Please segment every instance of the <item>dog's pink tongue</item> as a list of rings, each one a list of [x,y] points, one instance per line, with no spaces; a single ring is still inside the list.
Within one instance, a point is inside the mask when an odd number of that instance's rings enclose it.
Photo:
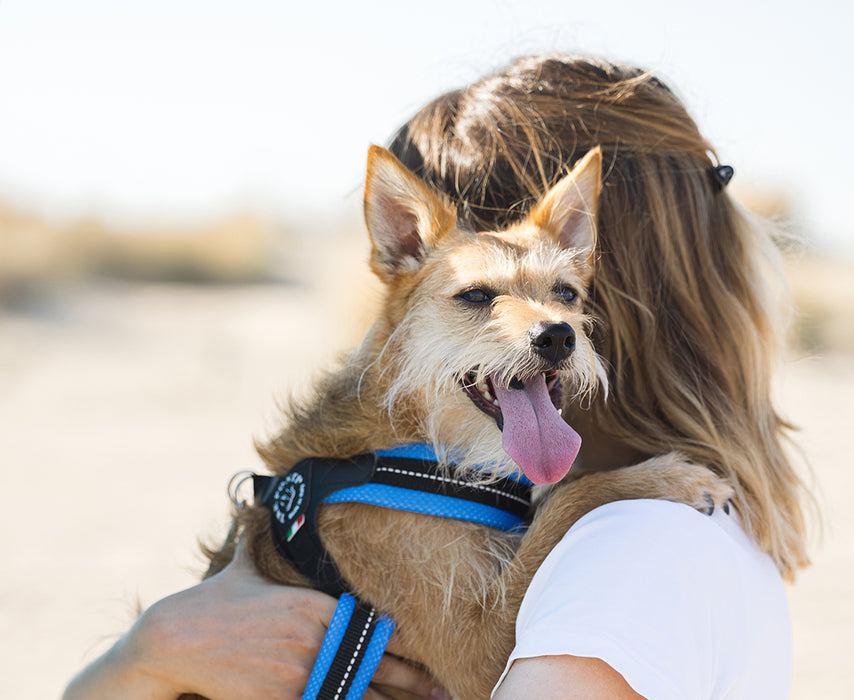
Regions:
[[[503,448],[518,465],[529,479],[536,484],[548,484],[557,482],[568,472],[580,449],[581,438],[561,417],[551,400],[544,376],[539,374],[537,377],[526,381],[523,388],[514,389],[493,380],[492,384],[500,405],[503,418]]]

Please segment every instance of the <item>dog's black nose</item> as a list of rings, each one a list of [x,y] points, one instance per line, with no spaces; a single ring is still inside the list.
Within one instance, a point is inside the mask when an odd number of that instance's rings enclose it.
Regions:
[[[559,363],[567,358],[573,352],[575,345],[575,333],[571,326],[564,322],[559,323],[539,323],[532,327],[529,333],[531,346],[536,353],[555,364]]]

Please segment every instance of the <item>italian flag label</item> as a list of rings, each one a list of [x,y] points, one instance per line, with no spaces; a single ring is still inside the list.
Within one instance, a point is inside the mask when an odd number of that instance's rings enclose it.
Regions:
[[[305,515],[303,514],[298,517],[293,523],[289,529],[286,534],[286,541],[290,542],[300,529],[305,522]]]

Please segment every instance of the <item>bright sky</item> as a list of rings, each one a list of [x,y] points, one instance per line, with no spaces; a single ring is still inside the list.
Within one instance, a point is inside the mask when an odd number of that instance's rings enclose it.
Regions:
[[[426,2],[269,0],[0,0],[0,196],[58,216],[93,212],[121,218],[164,218],[214,215],[247,205],[294,219],[310,215],[320,219],[359,203],[368,144],[386,142],[394,129],[431,96],[471,81],[519,54],[553,50],[604,55],[656,70],[683,98],[724,161],[734,165],[738,184],[761,190],[781,190],[792,198],[800,222],[822,245],[854,253],[854,229],[849,212],[854,146],[848,137],[854,104],[849,82],[854,71],[854,8],[837,0],[764,1],[615,0],[583,3],[571,0],[430,0]]]

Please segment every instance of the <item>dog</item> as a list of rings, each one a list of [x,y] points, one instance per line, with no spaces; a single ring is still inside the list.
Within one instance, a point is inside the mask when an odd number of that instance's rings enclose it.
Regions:
[[[374,145],[369,153],[363,212],[371,242],[370,267],[383,284],[384,294],[377,318],[357,349],[318,382],[311,397],[289,407],[284,429],[257,448],[272,474],[285,475],[306,457],[345,458],[410,443],[428,443],[438,452],[443,469],[463,482],[486,483],[520,471],[537,486],[549,485],[526,532],[503,531],[484,525],[358,503],[320,505],[316,529],[351,593],[393,617],[406,658],[423,666],[459,700],[487,699],[514,645],[514,623],[523,595],[538,566],[576,520],[598,506],[620,499],[659,498],[682,502],[703,511],[730,498],[730,488],[710,471],[669,453],[640,464],[562,482],[579,450],[580,438],[562,418],[559,407],[607,389],[607,373],[588,336],[593,319],[585,313],[585,297],[594,273],[596,211],[601,182],[601,154],[597,148],[586,155],[518,222],[498,231],[473,231],[458,223],[453,204],[406,169],[389,151]],[[210,576],[225,567],[240,536],[261,574],[284,584],[311,585],[275,548],[268,507],[254,505],[237,512],[234,532],[220,550],[211,553]]]

